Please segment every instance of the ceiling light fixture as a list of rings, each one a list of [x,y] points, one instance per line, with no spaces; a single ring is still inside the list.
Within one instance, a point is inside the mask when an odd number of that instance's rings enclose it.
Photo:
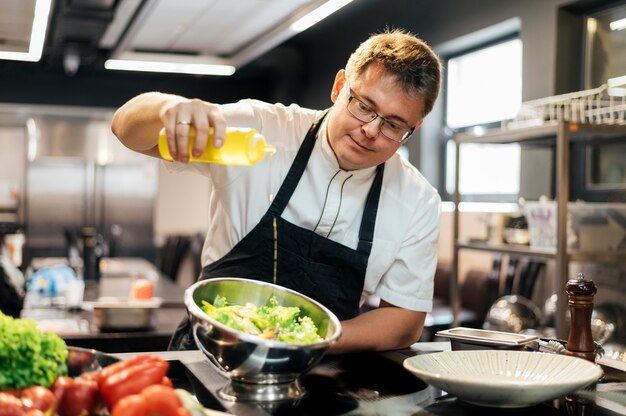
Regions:
[[[105,69],[135,71],[160,72],[191,74],[228,76],[233,74],[237,69],[270,50],[296,34],[305,30],[353,1],[354,0],[309,0],[309,5],[298,9],[298,13],[281,22],[232,55],[226,57],[208,54],[202,51],[198,51],[193,55],[155,52],[146,52],[134,50],[133,41],[140,30],[142,22],[147,21],[158,5],[158,0],[151,0],[141,10],[129,29],[122,34],[118,34],[121,38],[105,64]]]
[[[609,26],[612,31],[617,31],[621,30],[626,29],[626,18],[623,18],[612,22],[610,22]]]
[[[34,12],[33,21],[28,52],[0,51],[0,59],[36,62],[41,59],[48,22],[48,18],[51,6],[51,0],[37,0],[35,5]]]
[[[235,67],[230,65],[207,64],[151,61],[114,59],[110,59],[105,62],[104,67],[110,70],[142,71],[147,72],[155,72],[174,73],[189,74],[210,75],[229,76],[235,73]]]
[[[306,15],[291,24],[290,28],[297,32],[301,32],[307,29],[353,1],[354,0],[330,0]]]

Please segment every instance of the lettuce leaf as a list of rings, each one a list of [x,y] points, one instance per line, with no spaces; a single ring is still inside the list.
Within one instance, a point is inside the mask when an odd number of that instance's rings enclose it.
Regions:
[[[17,389],[35,385],[50,387],[57,377],[68,374],[67,363],[68,351],[65,342],[57,335],[51,332],[41,333],[33,320],[17,319],[5,315],[0,312],[0,361],[0,389]]]

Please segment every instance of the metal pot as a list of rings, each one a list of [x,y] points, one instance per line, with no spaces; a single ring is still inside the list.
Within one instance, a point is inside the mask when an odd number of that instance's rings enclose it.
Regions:
[[[538,325],[541,314],[540,309],[530,300],[521,296],[513,295],[507,295],[496,300],[487,313],[484,325],[485,329],[508,332],[519,333],[528,329],[535,329]]]

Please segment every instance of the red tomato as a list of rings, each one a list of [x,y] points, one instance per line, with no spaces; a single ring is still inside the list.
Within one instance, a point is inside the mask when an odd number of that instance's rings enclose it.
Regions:
[[[19,416],[24,415],[25,411],[23,409],[21,400],[13,395],[4,392],[0,392],[0,416]]]
[[[80,377],[82,379],[88,379],[98,381],[101,375],[101,372],[99,371],[91,371],[81,374]]]
[[[100,397],[98,390],[98,385],[94,380],[70,379],[71,381],[66,385],[58,406],[58,412],[60,416],[77,416],[87,414],[93,414],[99,402]]]
[[[145,398],[138,394],[132,394],[121,399],[112,409],[111,416],[148,416],[148,410],[147,403]]]
[[[167,371],[169,364],[164,360],[142,363],[126,368],[107,377],[101,377],[99,385],[101,394],[109,408],[113,408],[119,400],[128,395],[140,393],[144,388],[161,382]]]
[[[24,407],[29,409],[35,409],[45,411],[52,408],[52,413],[53,413],[57,403],[57,399],[51,390],[41,386],[32,386],[22,390],[21,398],[25,405]],[[31,403],[26,407],[26,401]]]
[[[180,407],[178,410],[177,416],[191,416],[191,413],[184,407]]]
[[[120,361],[107,366],[101,370],[99,378],[106,378],[124,369],[131,367],[135,365],[144,363],[148,362],[161,361],[165,361],[159,357],[151,355],[138,355],[129,359]]]
[[[46,416],[44,412],[38,409],[31,409],[24,414],[24,416]]]
[[[69,384],[73,383],[73,379],[65,376],[61,376],[56,379],[51,388],[53,393],[57,399],[59,403],[66,389]]]
[[[153,298],[154,292],[154,284],[150,280],[144,279],[138,279],[133,282],[131,286],[130,299],[135,300],[149,300]]]
[[[161,385],[166,386],[172,388],[173,388],[173,384],[170,378],[166,376],[164,376],[161,382]]]
[[[182,402],[172,388],[161,385],[154,385],[147,387],[141,391],[141,396],[144,397],[148,405],[148,414],[157,414],[160,416],[178,416],[178,409],[182,406]]]

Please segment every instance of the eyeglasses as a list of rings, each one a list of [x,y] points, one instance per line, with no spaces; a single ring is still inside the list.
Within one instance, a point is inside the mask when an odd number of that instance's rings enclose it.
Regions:
[[[380,117],[381,121],[379,128],[380,133],[386,138],[399,143],[403,143],[413,133],[414,129],[410,129],[405,126],[401,126],[394,123],[381,116],[369,106],[357,97],[351,94],[351,90],[348,86],[348,100],[347,109],[354,117],[363,122],[370,123]]]

